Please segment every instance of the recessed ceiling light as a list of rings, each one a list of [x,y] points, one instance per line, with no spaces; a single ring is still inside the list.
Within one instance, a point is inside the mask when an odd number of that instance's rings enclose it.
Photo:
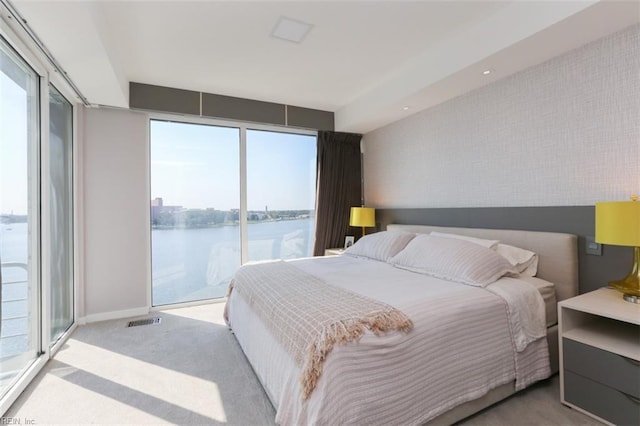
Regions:
[[[492,73],[493,71],[492,69],[488,69],[483,71],[483,75],[488,75]]]
[[[408,106],[404,106],[402,109],[405,111],[409,110],[411,108]]]
[[[280,39],[297,43],[301,43],[306,36],[313,27],[313,25],[304,22],[281,16],[275,26],[270,36]]]

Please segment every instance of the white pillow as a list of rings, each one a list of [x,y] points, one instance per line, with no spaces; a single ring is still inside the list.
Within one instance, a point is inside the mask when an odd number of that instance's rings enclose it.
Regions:
[[[462,235],[438,232],[434,231],[429,234],[437,237],[448,238],[454,238],[471,242],[491,249],[495,249],[499,242],[498,240],[491,240],[483,239]]]
[[[557,315],[556,302],[555,285],[548,281],[535,277],[521,275],[518,279],[529,283],[535,287],[541,295],[545,303],[545,307],[551,309],[545,309],[547,328],[557,323]]]
[[[412,233],[393,231],[383,231],[367,235],[361,238],[352,246],[345,250],[344,254],[356,257],[362,257],[385,262],[402,250],[416,235]]]
[[[517,274],[517,270],[504,258],[491,249],[461,239],[449,238],[443,238],[436,236],[423,234],[417,236],[407,244],[403,250],[391,259],[390,263],[399,268],[448,280],[475,286],[484,287],[507,274]]]
[[[502,256],[523,275],[534,277],[537,273],[538,259],[538,255],[534,252],[516,247],[500,243],[496,248],[496,252]]]

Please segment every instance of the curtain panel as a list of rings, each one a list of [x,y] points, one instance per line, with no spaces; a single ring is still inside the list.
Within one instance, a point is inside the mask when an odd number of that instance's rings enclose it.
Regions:
[[[329,131],[319,131],[317,142],[316,210],[314,256],[323,256],[325,248],[343,247],[345,235],[361,234],[359,229],[349,227],[350,207],[362,205],[362,179],[360,142],[363,135]]]

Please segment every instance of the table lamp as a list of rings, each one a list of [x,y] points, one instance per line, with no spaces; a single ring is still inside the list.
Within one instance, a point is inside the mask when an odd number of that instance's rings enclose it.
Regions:
[[[375,227],[375,208],[366,207],[362,206],[363,207],[352,207],[350,213],[350,221],[349,225],[356,227],[362,227],[362,236],[365,236],[365,227]]]
[[[596,203],[595,213],[596,223],[596,235],[595,239],[597,243],[622,246],[633,246],[633,262],[632,269],[626,277],[609,283],[610,286],[623,293],[624,300],[635,303],[640,303],[640,203],[637,195],[632,195],[631,201],[613,202],[604,202]]]

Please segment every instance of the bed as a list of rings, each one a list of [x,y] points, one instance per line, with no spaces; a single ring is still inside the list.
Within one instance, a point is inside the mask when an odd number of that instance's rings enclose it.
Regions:
[[[406,225],[390,225],[377,239],[411,235],[404,241],[385,245],[393,254],[374,248],[372,257],[362,256],[356,243],[351,249],[355,253],[243,267],[235,277],[227,303],[228,323],[276,410],[276,422],[283,425],[324,424],[450,424],[474,413],[557,371],[557,347],[556,302],[577,295],[577,239],[574,235],[542,232]],[[321,353],[320,361],[309,361],[307,352],[292,349],[291,337],[280,330],[307,321],[296,316],[276,320],[290,288],[281,289],[284,293],[257,293],[252,296],[238,282],[253,274],[258,286],[275,289],[282,281],[307,279],[314,285],[331,284],[314,297],[322,299],[337,291],[336,300],[345,298],[343,291],[356,298],[354,304],[381,303],[392,315],[382,321],[387,328],[369,328],[351,340],[332,342],[322,353],[314,345],[313,354]],[[445,234],[465,236],[536,252],[537,262],[534,279],[509,272],[494,282],[478,284],[473,276],[470,283],[461,283],[446,275],[423,274],[412,262],[415,251],[434,244],[477,252],[484,263],[486,254],[493,262],[495,247],[478,249],[475,242],[454,241]],[[522,295],[504,294],[515,292],[514,288],[523,288]],[[448,263],[444,268],[460,269],[459,265]],[[537,327],[527,325],[525,318],[531,318]],[[255,303],[264,298],[262,308]],[[532,282],[552,284],[536,286]]]

